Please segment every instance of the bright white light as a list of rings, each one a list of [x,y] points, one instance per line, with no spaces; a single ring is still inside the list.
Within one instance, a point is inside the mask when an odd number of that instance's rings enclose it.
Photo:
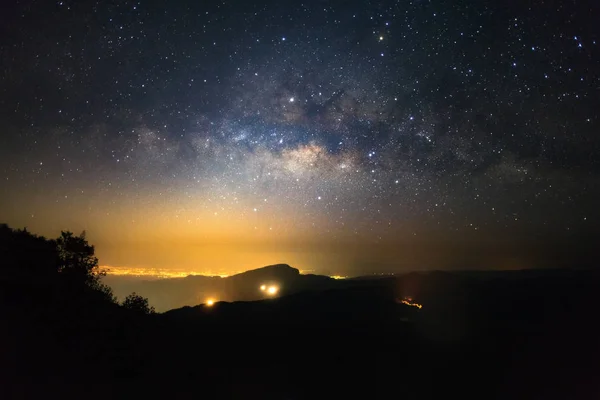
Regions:
[[[277,293],[278,291],[278,287],[274,286],[269,286],[267,290],[268,294],[273,295]]]
[[[293,98],[292,96],[289,100],[290,103],[293,103],[295,100],[294,96]]]
[[[215,301],[213,299],[209,299],[206,301],[206,305],[209,306],[213,306]]]
[[[260,290],[263,291],[265,291],[267,289],[266,284],[265,286],[264,284],[260,286]]]

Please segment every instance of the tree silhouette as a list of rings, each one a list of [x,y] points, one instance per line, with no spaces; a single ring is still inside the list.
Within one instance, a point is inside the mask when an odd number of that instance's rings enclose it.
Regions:
[[[144,314],[151,314],[155,313],[154,307],[150,306],[148,299],[143,297],[144,296],[138,295],[135,291],[125,298],[122,304],[123,307],[130,310]]]
[[[58,265],[58,258],[54,241],[32,234],[25,229],[19,230],[13,230],[5,224],[0,224],[0,276],[7,279],[22,279],[46,281],[50,280],[56,276]]]
[[[106,270],[101,270],[98,264],[98,260],[95,256],[95,248],[87,242],[85,231],[78,236],[74,236],[72,232],[66,231],[62,231],[60,237],[55,241],[59,259],[58,270],[64,277],[76,285],[83,284],[100,293],[105,297],[112,302],[117,302],[111,288],[101,282],[101,278],[106,275]]]
[[[78,236],[74,236],[72,232],[62,231],[60,236],[56,241],[59,258],[59,272],[75,280],[87,283],[90,283],[100,278],[99,277],[98,259],[94,256],[95,251],[94,246],[89,245],[85,237],[85,231]]]

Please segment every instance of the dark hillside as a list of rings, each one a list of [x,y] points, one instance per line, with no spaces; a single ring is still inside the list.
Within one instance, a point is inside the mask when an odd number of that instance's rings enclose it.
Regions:
[[[515,399],[584,399],[597,398],[600,349],[600,327],[596,322],[597,306],[600,302],[600,276],[591,270],[564,270],[480,273],[423,273],[384,278],[337,281],[324,277],[300,275],[297,270],[285,265],[267,267],[229,278],[232,290],[254,296],[258,285],[285,282],[286,294],[255,301],[219,302],[172,310],[163,314],[150,314],[115,303],[106,289],[94,283],[94,268],[89,249],[81,239],[49,241],[23,232],[5,231],[2,252],[5,261],[0,287],[2,361],[0,379],[1,398],[41,398],[51,393],[55,398],[98,399],[129,397],[291,399],[336,398],[401,398],[416,399],[452,397]],[[67,271],[91,265],[91,275],[72,274]],[[46,251],[31,252],[32,246]],[[86,258],[91,264],[78,263]]]

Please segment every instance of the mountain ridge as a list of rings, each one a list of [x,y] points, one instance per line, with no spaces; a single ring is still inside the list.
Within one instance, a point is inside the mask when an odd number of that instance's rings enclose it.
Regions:
[[[117,297],[122,297],[128,293],[135,292],[149,299],[150,303],[160,312],[187,306],[194,306],[210,301],[251,301],[291,294],[307,290],[316,290],[334,287],[336,280],[323,275],[301,274],[299,270],[287,264],[280,263],[266,266],[226,277],[193,275],[182,278],[172,278],[152,280],[130,280],[123,282],[110,278],[106,280],[112,287]],[[274,293],[266,293],[267,286],[276,288]],[[260,289],[264,284],[264,290]]]

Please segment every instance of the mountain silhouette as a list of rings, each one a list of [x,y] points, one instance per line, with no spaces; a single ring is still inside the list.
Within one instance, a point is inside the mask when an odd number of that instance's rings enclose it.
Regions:
[[[286,264],[276,264],[248,271],[227,277],[193,276],[182,278],[171,278],[155,280],[123,279],[116,277],[111,277],[107,280],[113,288],[116,295],[121,298],[130,293],[135,292],[149,299],[150,303],[160,312],[187,306],[193,306],[211,301],[248,301],[259,300],[287,295],[309,290],[323,290],[336,287],[338,282],[334,279],[326,276],[307,274],[301,274],[299,270]],[[276,293],[267,292],[270,287],[276,288]],[[264,290],[260,289],[264,284]]]

